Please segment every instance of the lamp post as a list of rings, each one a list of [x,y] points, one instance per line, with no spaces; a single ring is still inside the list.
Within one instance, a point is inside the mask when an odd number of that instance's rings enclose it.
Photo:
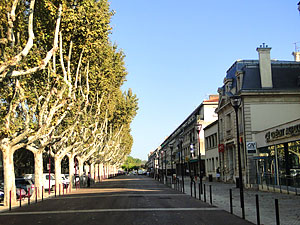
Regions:
[[[171,182],[173,185],[173,159],[172,161],[173,153],[173,144],[169,144],[171,155],[170,156],[171,170]]]
[[[191,142],[190,147],[190,151],[189,166],[189,173],[191,180],[192,178],[192,172],[191,163],[191,159],[193,159],[194,151],[194,146]]]
[[[48,167],[49,173],[49,186],[48,193],[50,197],[50,189],[51,175],[51,146],[49,146],[49,169]]]
[[[238,110],[241,104],[241,97],[236,95],[234,95],[230,97],[231,104],[235,111],[236,117],[236,126],[237,146],[238,154],[239,178],[240,197],[240,201],[242,212],[242,218],[245,219],[244,199],[243,186],[242,174],[241,159],[240,147],[239,140],[239,133],[238,114]]]
[[[201,165],[201,156],[200,141],[200,133],[202,128],[202,124],[196,124],[196,128],[198,135],[198,160],[199,174],[200,190],[201,195],[203,193],[202,190],[202,180]]]
[[[183,194],[184,192],[184,167],[183,169],[184,165],[183,158],[183,154],[182,150],[183,150],[182,148],[183,138],[179,138],[180,153],[181,165],[181,170],[182,180],[182,184]]]
[[[167,158],[166,154],[167,156],[167,151],[164,152],[165,160],[164,159],[165,167],[165,179],[167,185],[167,160],[166,156]]]
[[[158,158],[158,152],[156,151],[154,164],[155,168],[155,179],[159,180],[158,179],[159,169],[159,158],[158,160],[159,156]]]
[[[163,158],[163,151],[161,151],[161,156],[160,154],[161,162],[161,170],[162,180],[164,183],[164,171]]]

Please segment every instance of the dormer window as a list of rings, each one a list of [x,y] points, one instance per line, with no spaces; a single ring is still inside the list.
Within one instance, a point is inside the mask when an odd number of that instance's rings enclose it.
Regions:
[[[242,89],[242,87],[243,73],[241,72],[236,72],[236,76],[237,86],[237,92]]]
[[[233,79],[227,79],[224,81],[225,85],[225,94],[227,92],[231,92],[232,87]]]

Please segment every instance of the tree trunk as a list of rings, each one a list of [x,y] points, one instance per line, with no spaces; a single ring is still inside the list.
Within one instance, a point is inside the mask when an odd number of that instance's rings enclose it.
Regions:
[[[90,165],[90,171],[91,179],[92,177],[95,181],[95,165],[96,164],[92,163]]]
[[[78,171],[79,169],[78,173],[80,177],[81,176],[83,175],[83,166],[84,162],[81,158],[77,157],[78,163]]]
[[[71,188],[73,188],[73,182],[72,184],[74,173],[75,173],[74,166],[75,166],[74,159],[74,154],[70,154],[69,156],[68,154],[69,160],[69,179]]]
[[[55,155],[54,157],[55,173],[55,188],[58,194],[59,190],[59,187],[63,188],[62,184],[61,171],[61,159],[62,161],[61,157]]]
[[[34,153],[35,169],[35,173],[34,178],[35,186],[37,189],[38,194],[38,198],[41,198],[42,196],[42,188],[44,184],[43,171],[43,151],[37,151],[35,152]]]
[[[95,164],[95,183],[97,181],[98,183],[99,179],[99,175],[100,173],[99,168],[99,164],[97,164],[99,163]]]
[[[13,150],[12,152],[11,148],[6,148],[3,152],[2,150],[3,155],[3,159],[4,177],[4,194],[5,192],[4,201],[4,205],[7,206],[9,205],[10,197],[10,190],[11,192],[11,200],[12,204],[15,204],[16,202],[16,196],[15,177],[14,169],[13,154]]]

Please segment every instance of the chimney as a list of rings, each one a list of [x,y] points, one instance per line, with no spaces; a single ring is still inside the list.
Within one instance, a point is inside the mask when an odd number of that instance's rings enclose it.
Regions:
[[[300,52],[296,51],[291,54],[294,56],[294,61],[296,62],[300,62]]]
[[[272,80],[271,64],[270,53],[271,48],[267,45],[266,46],[264,42],[263,45],[261,45],[256,49],[259,54],[259,67],[260,71],[261,83],[262,88],[271,88],[273,87]]]

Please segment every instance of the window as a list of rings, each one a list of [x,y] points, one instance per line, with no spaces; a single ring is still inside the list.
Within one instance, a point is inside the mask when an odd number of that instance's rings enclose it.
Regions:
[[[220,122],[219,127],[220,125],[219,130],[220,136],[220,140],[223,140],[223,127],[224,129],[223,119],[220,119]]]
[[[232,134],[232,122],[231,115],[230,113],[226,115],[226,126],[225,124],[226,128],[226,133],[227,137],[230,137]]]

